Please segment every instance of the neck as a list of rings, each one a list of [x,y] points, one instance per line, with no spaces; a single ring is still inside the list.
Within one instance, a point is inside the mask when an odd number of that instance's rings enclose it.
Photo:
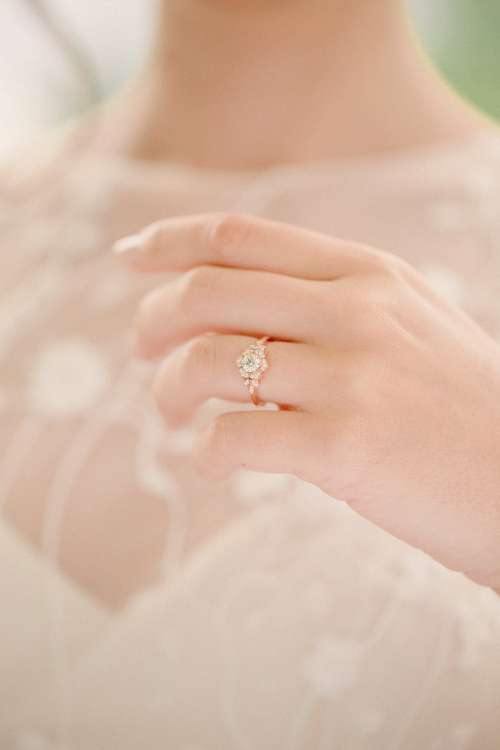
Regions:
[[[116,105],[128,111],[115,119],[113,142],[146,159],[169,159],[212,168],[260,168],[275,164],[372,153],[461,137],[478,125],[466,108],[449,92],[425,62],[413,40],[400,0],[193,0],[164,0],[160,14],[158,35],[153,55],[145,70]],[[117,130],[116,121],[127,123]]]

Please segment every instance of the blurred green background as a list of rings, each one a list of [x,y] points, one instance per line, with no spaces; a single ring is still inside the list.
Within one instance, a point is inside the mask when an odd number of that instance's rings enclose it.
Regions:
[[[416,20],[422,43],[449,82],[469,100],[480,108],[500,119],[500,0],[412,0],[410,4]]]

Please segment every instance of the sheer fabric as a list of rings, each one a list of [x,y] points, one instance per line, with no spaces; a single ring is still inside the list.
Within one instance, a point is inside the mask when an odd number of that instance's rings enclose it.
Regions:
[[[23,750],[155,750],[328,750],[332,748],[400,750],[497,750],[500,740],[500,598],[363,521],[342,503],[289,476],[240,472],[222,483],[209,483],[196,473],[189,453],[196,428],[232,405],[215,399],[204,406],[191,427],[170,432],[159,419],[148,393],[152,367],[133,360],[130,350],[130,329],[136,305],[145,291],[170,277],[132,277],[108,252],[112,240],[163,216],[214,210],[242,210],[368,243],[406,257],[447,298],[462,306],[500,343],[500,137],[486,133],[473,141],[382,157],[274,168],[260,173],[209,172],[171,163],[163,165],[94,155],[65,154],[44,170],[37,184],[11,173],[0,189],[0,368],[0,748]]]

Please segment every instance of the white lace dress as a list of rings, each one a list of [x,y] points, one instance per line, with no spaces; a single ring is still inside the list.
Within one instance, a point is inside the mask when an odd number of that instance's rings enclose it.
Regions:
[[[406,257],[446,296],[462,306],[500,342],[500,137],[488,133],[474,141],[386,157],[275,168],[259,174],[218,172],[86,155],[61,157],[36,183],[12,174],[1,188],[0,215],[0,749],[5,750],[424,750],[497,750],[500,746],[500,598],[396,540],[355,515],[347,506],[290,477],[240,472],[222,483],[208,483],[195,472],[189,455],[195,428],[231,404],[211,400],[190,428],[169,432],[158,417],[149,397],[150,368],[130,356],[130,329],[136,303],[160,278],[137,278],[121,267],[108,251],[112,240],[162,216],[213,210],[243,210],[366,242]]]

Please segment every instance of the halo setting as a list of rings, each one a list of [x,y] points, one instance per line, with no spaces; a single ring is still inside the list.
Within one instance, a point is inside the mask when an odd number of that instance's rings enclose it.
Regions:
[[[265,344],[269,337],[265,336],[249,346],[240,356],[236,361],[239,372],[244,382],[250,393],[252,401],[256,405],[260,404],[257,395],[257,389],[260,384],[263,374],[268,367],[268,362],[266,356],[267,348]]]

